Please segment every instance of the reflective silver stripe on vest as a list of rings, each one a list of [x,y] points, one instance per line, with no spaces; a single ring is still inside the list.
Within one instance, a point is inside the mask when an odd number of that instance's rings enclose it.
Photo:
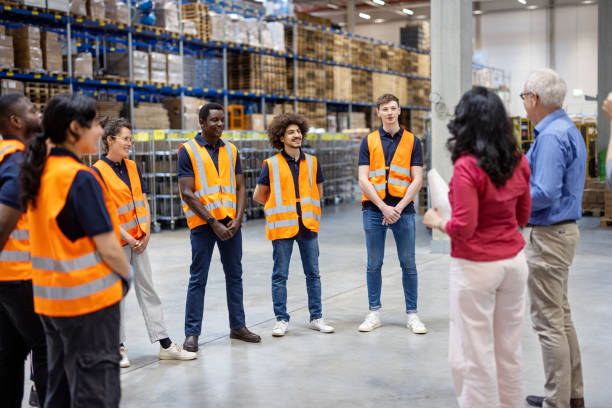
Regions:
[[[70,287],[56,287],[44,286],[33,284],[33,292],[34,296],[50,300],[69,300],[76,299],[92,295],[107,289],[114,285],[120,278],[117,274],[110,272],[102,278],[83,284]]]
[[[3,153],[8,150],[12,148],[14,148],[17,146],[8,145],[10,146],[7,146],[0,150],[0,155],[1,157]]]
[[[391,164],[390,167],[390,171],[392,171],[408,176],[409,178],[411,174],[409,169],[407,169],[403,167],[397,165]]]
[[[234,165],[233,152],[231,146],[230,146],[226,144],[225,149],[227,153],[229,159],[230,167],[230,182],[229,191],[225,191],[223,192],[228,192],[235,195],[236,194],[235,181],[235,172]]]
[[[385,176],[386,174],[386,170],[384,169],[380,169],[376,170],[370,171],[369,170],[368,177],[371,178],[378,176]]]
[[[276,155],[270,158],[270,162],[272,169],[274,183],[275,201],[275,208],[279,208],[279,209],[283,207],[282,198],[282,193],[280,179],[280,171],[278,162],[278,158]],[[285,212],[287,211],[282,211]]]
[[[195,214],[186,203],[182,200],[181,199],[181,203],[183,207],[183,211],[185,215],[186,218],[189,218],[194,216]],[[184,209],[187,208],[187,210]]]
[[[132,203],[133,202],[130,202],[122,206],[117,208],[117,212],[118,216],[122,215],[132,210],[136,207],[141,208],[146,208],[143,200],[137,200]]]
[[[30,261],[30,253],[27,251],[17,251],[3,250],[0,254],[0,262],[26,262]]]
[[[394,178],[389,178],[388,181],[389,184],[392,184],[403,187],[407,187],[411,184],[407,181],[405,181]]]
[[[77,258],[69,260],[55,260],[51,258],[41,257],[32,257],[32,267],[36,269],[63,272],[67,273],[87,268],[95,265],[101,262],[101,258],[98,252],[95,251]]]
[[[195,192],[194,193],[195,196],[199,198],[212,194],[221,192],[221,187],[218,185],[216,185],[211,187],[205,186],[201,189]]]
[[[376,191],[385,190],[386,186],[386,184],[384,183],[382,184],[373,184],[373,186]]]
[[[265,217],[266,216],[268,216],[283,213],[291,213],[296,212],[296,206],[294,205],[290,205],[288,206],[284,206],[267,209],[264,210]]]
[[[302,218],[313,218],[318,221],[320,221],[321,216],[320,215],[316,213],[311,211],[307,211],[302,213]]]
[[[127,231],[135,227],[140,224],[146,224],[147,222],[147,217],[142,216],[144,217],[138,217],[128,222],[121,225],[122,228],[126,231]]]
[[[313,183],[313,160],[311,155],[307,154],[305,154],[306,159],[309,173],[309,183],[311,187]]]
[[[298,220],[296,219],[292,219],[288,220],[285,220],[273,222],[270,222],[266,221],[266,224],[269,230],[272,230],[277,228],[286,227],[297,226],[298,224]]]
[[[310,204],[317,206],[315,207],[320,207],[320,200],[317,200],[310,197],[304,197],[306,198],[301,198],[300,201],[301,205]]]
[[[195,160],[199,176],[199,179],[202,186],[202,189],[195,192],[194,194],[198,197],[214,193],[219,192],[219,186],[208,187],[208,185],[204,163],[202,158],[197,147],[196,143],[194,139],[187,142],[191,149]],[[209,191],[210,188],[218,190],[216,191]]]
[[[19,230],[15,229],[9,236],[9,238],[11,238],[15,240],[28,240],[29,238],[29,230],[25,229]]]

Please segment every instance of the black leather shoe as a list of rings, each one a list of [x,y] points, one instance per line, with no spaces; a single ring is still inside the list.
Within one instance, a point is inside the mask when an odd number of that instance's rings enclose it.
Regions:
[[[235,329],[231,329],[230,334],[230,338],[235,339],[241,340],[246,342],[257,343],[261,342],[261,337],[255,334],[250,331],[245,327]]]
[[[197,352],[198,350],[198,336],[186,336],[185,340],[183,344],[183,349],[190,352]]]
[[[529,405],[537,407],[542,407],[545,397],[538,396],[534,396],[530,395],[531,396],[527,396],[526,400]],[[572,398],[570,401],[570,408],[584,408],[584,399],[582,398]]]

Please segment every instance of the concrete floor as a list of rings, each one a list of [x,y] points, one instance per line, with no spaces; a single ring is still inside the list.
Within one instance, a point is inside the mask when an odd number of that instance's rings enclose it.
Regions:
[[[383,268],[383,327],[371,333],[358,333],[357,328],[368,310],[365,282],[365,247],[359,202],[326,209],[319,236],[324,317],[337,328],[335,334],[323,334],[309,330],[305,284],[297,247],[294,251],[288,285],[288,306],[292,316],[289,334],[283,338],[273,338],[270,333],[274,323],[270,290],[272,249],[264,234],[263,220],[248,221],[243,228],[244,300],[248,327],[263,337],[262,344],[249,344],[229,339],[224,279],[218,254],[213,257],[205,302],[204,324],[198,359],[190,362],[157,361],[158,344],[150,345],[142,317],[133,292],[127,298],[127,345],[132,366],[122,370],[122,407],[407,407],[457,407],[447,360],[448,317],[448,255],[431,254],[429,248],[430,236],[418,216],[416,255],[419,277],[419,314],[430,331],[426,336],[415,335],[406,329],[400,269],[391,232],[387,238],[386,262]],[[570,279],[570,300],[582,350],[587,408],[612,408],[612,391],[609,378],[612,373],[612,307],[609,302],[612,285],[609,254],[612,243],[612,229],[599,229],[599,218],[585,218],[580,223],[582,237]],[[189,233],[186,229],[154,235],[149,245],[156,286],[164,305],[165,319],[172,339],[182,345],[186,286],[190,261]],[[525,394],[541,394],[544,380],[539,344],[526,315],[523,338],[523,386]]]

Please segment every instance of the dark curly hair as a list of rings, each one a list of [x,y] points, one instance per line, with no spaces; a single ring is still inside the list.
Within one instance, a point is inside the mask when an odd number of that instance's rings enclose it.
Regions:
[[[302,115],[295,113],[284,113],[274,117],[267,130],[269,141],[272,147],[279,150],[282,150],[284,146],[283,142],[280,140],[285,134],[287,127],[294,124],[298,126],[303,137],[305,137],[308,131],[308,125],[306,120]]]
[[[463,95],[455,110],[455,117],[447,126],[452,136],[446,143],[453,163],[462,155],[469,154],[477,158],[478,164],[487,174],[496,186],[503,186],[512,175],[522,156],[518,149],[516,141],[513,136],[511,123],[501,99],[494,93],[483,87],[474,87]]]
[[[101,140],[102,144],[102,151],[104,154],[108,153],[109,148],[108,141],[108,137],[115,139],[117,135],[118,135],[122,128],[128,128],[131,132],[132,128],[130,122],[124,118],[112,118],[106,117],[99,121],[104,130],[104,134]]]

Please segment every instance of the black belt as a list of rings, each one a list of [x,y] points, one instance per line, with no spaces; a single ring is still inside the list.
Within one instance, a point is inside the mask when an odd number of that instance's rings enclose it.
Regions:
[[[574,223],[576,223],[576,220],[564,220],[548,225],[541,225],[527,224],[527,227],[531,227],[548,226],[556,226]]]

